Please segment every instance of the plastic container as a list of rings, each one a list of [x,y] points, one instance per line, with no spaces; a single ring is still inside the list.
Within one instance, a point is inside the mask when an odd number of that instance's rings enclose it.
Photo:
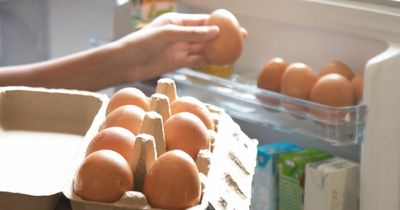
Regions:
[[[203,101],[224,108],[228,113],[234,117],[262,125],[266,127],[285,132],[307,139],[322,141],[334,145],[349,145],[358,144],[362,142],[367,110],[366,106],[362,104],[355,106],[339,108],[331,107],[287,96],[281,94],[258,88],[237,74],[229,79],[222,78],[189,69],[181,69],[175,72],[165,75],[170,77],[176,81],[178,88],[179,95],[193,95]],[[306,107],[305,110],[288,110],[282,104]],[[314,110],[325,113],[327,117],[321,118],[312,114],[308,110]]]

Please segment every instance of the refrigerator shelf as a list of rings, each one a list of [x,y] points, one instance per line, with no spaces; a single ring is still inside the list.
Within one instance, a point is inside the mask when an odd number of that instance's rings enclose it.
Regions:
[[[233,117],[261,125],[266,128],[270,128],[291,134],[309,140],[322,141],[335,146],[342,146],[359,144],[362,142],[367,110],[365,105],[361,105],[339,108],[331,107],[269,91],[257,88],[252,82],[236,74],[229,78],[223,78],[189,69],[181,69],[177,71],[163,75],[176,81],[179,96],[191,95],[203,101],[223,108]]]

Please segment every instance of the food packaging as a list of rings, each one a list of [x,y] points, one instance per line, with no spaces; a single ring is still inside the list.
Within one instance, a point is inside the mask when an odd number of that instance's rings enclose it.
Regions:
[[[310,163],[327,159],[332,157],[332,155],[326,152],[316,149],[311,148],[307,148],[301,151],[284,153],[279,156],[278,169],[279,167],[279,181],[278,185],[279,197],[279,204],[278,208],[281,210],[304,210],[304,205],[305,169],[307,164]]]
[[[74,210],[107,209],[152,209],[141,192],[131,191],[125,193],[120,200],[114,203],[103,203],[83,200],[74,194],[72,187],[74,176],[78,167],[82,162],[87,145],[97,132],[105,117],[105,111],[109,98],[104,95],[89,92],[73,90],[20,87],[2,87],[0,91],[0,147],[2,152],[9,150],[8,154],[16,153],[10,160],[5,152],[1,161],[2,171],[0,175],[0,207],[8,210],[19,209],[55,209],[60,199],[63,195],[70,200]],[[213,135],[212,152],[202,151],[200,155],[204,158],[197,162],[202,171],[200,175],[203,187],[201,203],[193,208],[206,209],[212,206],[217,209],[233,209],[231,208],[249,209],[251,196],[251,185],[256,162],[256,152],[258,141],[248,137],[241,131],[239,126],[223,110],[211,105],[207,105],[213,116],[217,128]],[[66,142],[73,141],[72,146]]]
[[[75,167],[73,159],[75,159],[77,150],[90,139],[103,116],[108,98],[101,95],[83,91],[21,87],[1,87],[0,92],[0,198],[0,208],[10,210],[38,210],[36,209],[47,210],[55,209],[60,198],[66,182],[66,174],[71,167]]]
[[[293,143],[287,142],[280,142],[276,143],[258,146],[257,159],[257,165],[253,179],[252,196],[252,203],[251,208],[254,210],[262,210],[266,209],[277,210],[278,204],[278,171],[277,164],[279,155],[286,152],[300,151],[303,148]]]
[[[305,196],[304,207],[305,210],[318,210],[322,209],[327,210],[354,210],[359,209],[358,202],[359,204],[359,189],[360,185],[359,174],[360,169],[359,164],[353,162],[342,158],[335,157],[335,158],[325,160],[308,164],[306,168]]]
[[[223,110],[213,106],[207,105],[212,114],[217,128],[212,145],[213,149],[211,155],[205,155],[209,161],[199,161],[199,157],[197,163],[200,164],[200,168],[205,168],[201,164],[205,162],[209,163],[207,175],[199,174],[202,178],[203,192],[201,201],[199,205],[192,208],[206,209],[211,206],[217,209],[230,209],[234,208],[245,209],[249,209],[251,197],[251,185],[256,163],[256,152],[258,141],[247,137],[240,129],[239,125],[234,122]],[[107,209],[151,209],[143,193],[135,191],[128,191],[119,200],[114,203],[104,203],[84,200],[74,193],[73,188],[73,178],[74,170],[72,170],[68,176],[70,178],[69,185],[65,188],[64,193],[67,198],[71,200],[72,209],[76,210]],[[82,161],[84,155],[80,154],[80,159],[77,163]]]

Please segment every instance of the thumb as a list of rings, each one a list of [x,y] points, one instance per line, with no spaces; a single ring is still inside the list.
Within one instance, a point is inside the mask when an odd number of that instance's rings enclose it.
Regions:
[[[185,41],[188,42],[206,42],[211,40],[217,37],[219,33],[220,30],[218,26],[191,26],[169,25],[165,25],[167,26],[163,26],[163,38],[164,38],[170,42],[174,43],[175,42]]]

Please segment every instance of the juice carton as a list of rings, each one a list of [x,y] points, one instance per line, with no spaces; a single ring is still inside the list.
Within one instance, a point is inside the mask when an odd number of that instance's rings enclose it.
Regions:
[[[258,146],[257,157],[257,165],[255,173],[253,180],[253,191],[251,209],[256,210],[276,210],[278,202],[278,172],[277,167],[278,155],[286,152],[299,151],[303,149],[299,146],[289,142],[280,142],[276,143]]]
[[[335,158],[325,160],[308,164],[306,167],[306,176],[305,197],[304,206],[305,210],[358,210],[359,190],[359,186],[360,182],[359,177],[360,169],[358,164],[342,158],[335,157]]]
[[[278,192],[279,194],[279,210],[303,210],[304,204],[305,169],[307,164],[310,163],[327,159],[332,157],[332,155],[326,152],[317,149],[307,148],[301,151],[284,153],[279,156],[278,166],[279,172]]]

